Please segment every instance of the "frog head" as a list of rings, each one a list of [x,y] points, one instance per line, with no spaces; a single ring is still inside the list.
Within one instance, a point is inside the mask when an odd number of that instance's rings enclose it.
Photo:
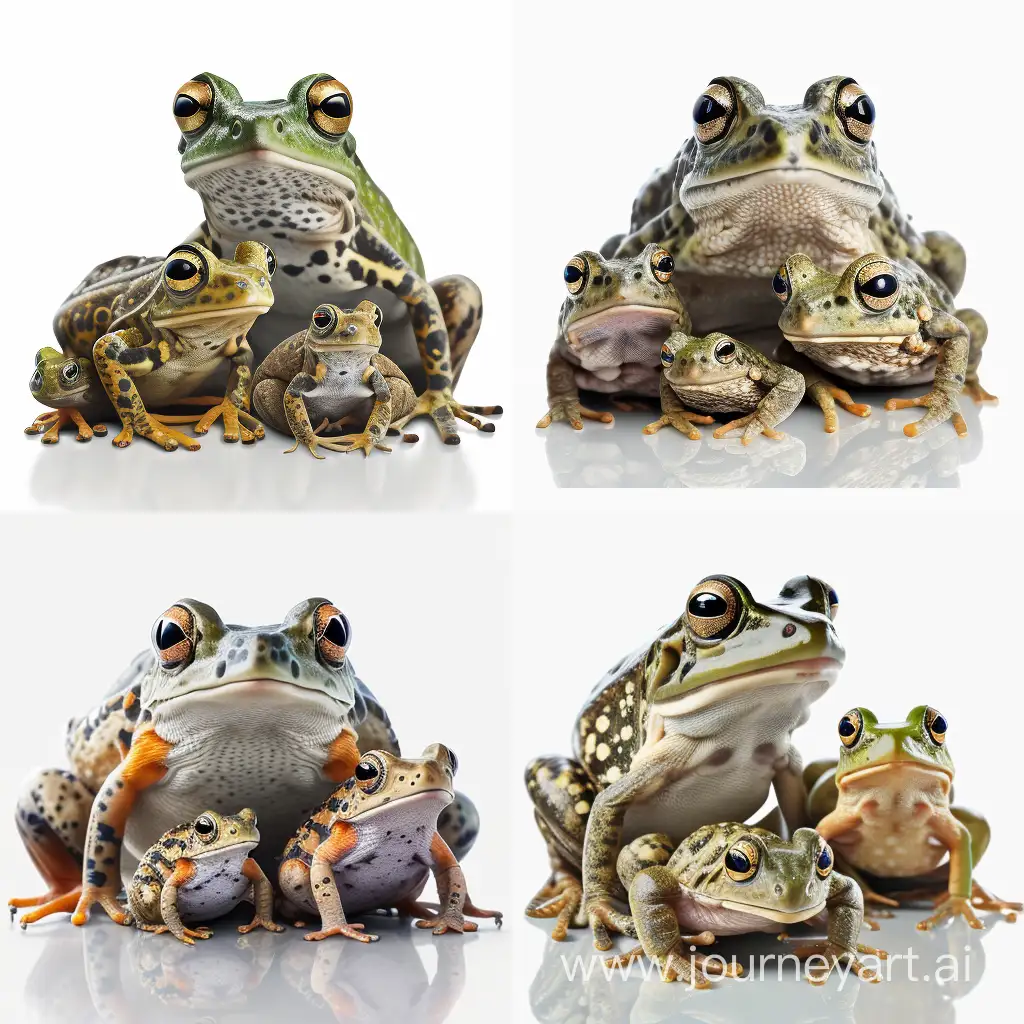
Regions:
[[[211,810],[203,812],[190,824],[182,826],[181,831],[185,832],[183,857],[192,860],[199,860],[216,857],[229,851],[239,853],[248,852],[257,846],[260,839],[255,811],[245,807],[236,815],[223,815]]]
[[[705,227],[709,254],[727,256],[727,250],[743,250],[746,261],[755,253],[758,265],[745,267],[745,273],[769,276],[786,253],[771,258],[776,246],[792,238],[792,224],[812,221],[822,236],[803,243],[819,242],[823,257],[850,251],[851,241],[868,237],[867,219],[880,201],[885,187],[871,138],[875,117],[874,103],[853,79],[836,76],[811,84],[800,105],[768,105],[758,88],[741,79],[727,76],[713,79],[696,101],[693,112],[693,137],[686,145],[676,186],[682,205],[699,230]]]
[[[652,708],[665,718],[688,714],[771,687],[797,686],[812,694],[812,700],[822,694],[835,681],[846,655],[833,627],[839,605],[835,590],[822,580],[804,575],[787,581],[776,600],[758,603],[743,582],[728,576],[710,576],[699,582],[691,592],[683,615],[670,627],[649,654],[645,669]]]
[[[351,92],[339,81],[326,74],[310,74],[293,85],[284,100],[244,101],[234,85],[212,74],[201,74],[185,83],[174,96],[173,113],[181,134],[179,149],[186,184],[200,192],[211,228],[237,236],[263,231],[335,236],[353,228],[355,221],[353,203],[365,184],[365,173],[356,155],[356,141],[349,131],[353,108]]]
[[[754,350],[719,332],[714,332],[704,337],[696,337],[675,332],[662,346],[661,355],[664,376],[669,382],[682,386],[695,386],[714,385],[745,377],[752,367],[763,365],[763,358]]]
[[[321,304],[314,312],[305,339],[305,349],[319,357],[326,357],[338,353],[363,352],[367,358],[378,352],[382,342],[380,330],[383,318],[381,310],[372,302],[364,299],[353,309],[343,309],[328,303]]]
[[[29,383],[31,393],[38,402],[52,408],[81,407],[104,403],[105,392],[100,384],[91,360],[84,357],[67,356],[52,347],[45,347],[36,353],[34,370]]]
[[[841,789],[873,780],[894,772],[937,774],[944,777],[947,789],[954,776],[953,762],[945,745],[947,721],[936,709],[921,704],[911,710],[904,721],[895,723],[879,723],[875,715],[867,708],[855,708],[845,714],[839,722],[838,731],[841,745],[835,783]]]

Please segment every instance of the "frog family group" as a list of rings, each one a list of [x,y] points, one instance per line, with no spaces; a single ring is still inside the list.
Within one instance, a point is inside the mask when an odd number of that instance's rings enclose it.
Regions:
[[[367,943],[378,939],[348,917],[383,908],[419,918],[418,925],[439,934],[477,930],[468,917],[501,919],[501,913],[474,906],[459,862],[476,840],[479,818],[472,802],[453,788],[458,761],[451,749],[435,742],[418,758],[403,758],[386,711],[356,674],[348,655],[352,634],[347,617],[326,599],[311,598],[293,607],[279,625],[254,627],[225,624],[213,608],[195,600],[177,602],[153,626],[150,649],[134,659],[99,706],[69,722],[66,741],[70,769],[43,770],[31,779],[15,810],[19,835],[49,889],[44,896],[10,899],[11,915],[24,908],[22,927],[57,912],[71,912],[74,924],[84,924],[97,903],[114,921],[152,932],[169,932],[188,945],[213,933],[203,924],[248,901],[255,916],[238,930],[284,931],[274,912],[301,928],[307,916],[320,917],[321,927],[304,935],[311,941],[337,935]],[[431,873],[437,885],[439,905],[418,902]],[[128,906],[119,900],[123,881]]]
[[[458,420],[490,433],[495,426],[477,418],[501,413],[501,406],[468,406],[455,401],[452,393],[480,327],[482,304],[478,287],[466,277],[452,275],[428,283],[417,245],[356,154],[351,90],[327,74],[310,75],[294,85],[284,100],[247,103],[231,83],[207,73],[186,82],[174,95],[173,112],[181,136],[178,148],[186,184],[201,194],[204,222],[165,258],[121,257],[96,266],[57,310],[53,328],[60,347],[38,350],[29,389],[39,402],[51,408],[25,430],[52,445],[65,425],[75,426],[79,442],[107,432],[96,420],[115,411],[123,426],[112,442],[126,448],[137,434],[170,451],[201,446],[180,428],[189,423],[200,436],[221,418],[224,441],[252,443],[265,437],[265,423],[311,451],[391,451],[383,442],[387,434],[418,440],[401,429],[412,418],[429,414],[446,444],[459,444]],[[227,384],[222,396],[199,393],[226,372]]]
[[[629,412],[645,398],[659,400],[662,415],[643,429],[648,434],[670,425],[693,441],[718,414],[742,413],[713,431],[716,438],[741,429],[743,445],[761,434],[778,440],[776,428],[806,398],[821,408],[828,433],[838,429],[837,405],[859,417],[872,411],[841,386],[930,386],[923,396],[888,398],[885,408],[926,407],[923,417],[903,429],[911,437],[949,421],[959,436],[967,435],[958,396],[993,401],[977,377],[988,326],[976,310],[956,308],[954,299],[964,280],[967,259],[961,245],[947,233],[916,231],[879,169],[873,136],[875,104],[854,79],[835,76],[810,85],[800,105],[768,105],[758,88],[734,76],[713,79],[693,107],[693,132],[668,165],[654,173],[634,201],[629,232],[609,239],[599,252],[580,252],[564,266],[565,297],[547,370],[549,408],[538,428],[560,419],[581,430],[585,419],[613,422],[613,413],[583,405],[581,391]]]
[[[551,862],[551,875],[525,909],[532,918],[557,918],[551,938],[564,941],[569,927],[591,927],[596,949],[609,950],[612,932],[636,937],[640,945],[606,962],[613,967],[647,955],[665,978],[707,988],[710,974],[737,974],[739,966],[688,952],[724,936],[757,932],[785,933],[802,922],[825,928],[828,938],[796,947],[812,982],[822,983],[839,963],[866,980],[879,980],[864,956],[885,957],[885,952],[859,943],[862,924],[872,929],[903,900],[930,899],[934,911],[917,925],[926,930],[947,918],[962,917],[974,928],[984,927],[977,911],[1001,912],[1012,921],[1022,905],[998,899],[979,884],[973,870],[990,843],[990,829],[984,818],[952,803],[953,763],[946,744],[947,720],[937,709],[919,704],[901,721],[886,724],[864,707],[852,708],[838,723],[838,758],[804,764],[791,733],[808,718],[809,706],[835,683],[846,656],[835,629],[838,597],[827,583],[805,575],[788,581],[774,601],[758,602],[745,585],[730,576],[711,576],[696,584],[680,617],[661,630],[653,642],[622,659],[595,687],[575,722],[572,756],[537,757],[527,768],[526,784]],[[746,823],[762,806],[772,789],[779,807],[756,826]],[[883,908],[865,917],[866,903]]]

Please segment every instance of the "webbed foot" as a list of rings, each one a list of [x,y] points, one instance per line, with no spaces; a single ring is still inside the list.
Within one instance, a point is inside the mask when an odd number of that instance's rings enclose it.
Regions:
[[[53,410],[40,415],[23,431],[27,434],[32,435],[42,433],[41,444],[58,444],[60,430],[69,425],[77,427],[76,441],[89,442],[94,435],[103,436],[107,433],[107,426],[103,424],[89,425],[75,408]]]
[[[479,420],[473,413],[488,416],[502,414],[502,406],[473,406],[463,405],[455,400],[449,390],[426,390],[418,399],[412,411],[394,426],[399,429],[418,416],[429,415],[446,445],[460,445],[460,439],[457,427],[457,420],[465,421],[481,432],[494,432],[495,424]]]
[[[525,911],[527,916],[539,919],[558,917],[550,937],[555,941],[564,941],[569,927],[585,928],[588,922],[585,914],[582,914],[583,888],[580,880],[566,873],[559,873],[552,876],[528,904]]]
[[[1017,913],[1023,911],[1024,907],[1021,903],[1001,900],[986,890],[977,882],[973,882],[972,889],[971,903],[978,910],[1001,913],[1009,923],[1015,922]]]
[[[632,917],[615,909],[609,900],[602,898],[586,900],[585,905],[593,936],[595,948],[601,951],[609,950],[613,943],[609,931],[636,937],[636,927]]]
[[[44,896],[25,898],[12,898],[8,904],[13,919],[20,908],[36,908],[22,915],[19,923],[24,930],[30,924],[56,913],[71,913],[75,911],[81,894],[81,885],[79,884],[66,891],[52,889]]]
[[[720,439],[735,430],[744,429],[741,443],[745,446],[749,445],[759,433],[773,440],[781,440],[785,438],[785,434],[777,431],[761,423],[756,414],[750,414],[727,423],[716,429],[713,433],[713,438]]]
[[[948,420],[950,421],[958,436],[963,437],[967,435],[967,427],[955,395],[947,391],[933,390],[926,394],[912,399],[889,398],[884,406],[889,411],[915,407],[927,407],[926,415],[919,420],[904,426],[903,431],[909,437],[917,436]]]
[[[346,924],[329,927],[317,932],[308,933],[303,937],[307,941],[320,941],[330,936],[339,935],[361,942],[367,943],[379,941],[379,935],[363,932],[364,925],[360,923],[350,924]]]
[[[284,926],[279,924],[272,920],[256,914],[248,924],[238,926],[237,931],[242,934],[247,934],[255,929],[259,928],[278,933],[286,931]]]
[[[982,386],[977,378],[966,382],[961,393],[968,396],[976,403],[991,402],[999,402],[998,397],[990,393]]]
[[[194,929],[182,926],[180,930],[176,930],[164,924],[156,925],[150,925],[138,924],[140,929],[153,934],[160,934],[171,933],[180,941],[189,945],[195,945],[195,939],[203,940],[211,938],[214,934],[211,928],[201,926]]]
[[[807,979],[811,984],[820,985],[825,983],[833,970],[841,963],[849,965],[849,969],[865,982],[876,983],[881,980],[879,973],[871,968],[861,959],[861,955],[870,955],[880,959],[887,959],[888,953],[883,950],[859,944],[852,950],[830,941],[822,940],[798,947],[792,952],[799,960],[817,959],[822,962],[807,967]]]
[[[691,412],[683,410],[666,413],[657,420],[643,427],[643,433],[649,435],[656,433],[665,426],[671,426],[692,440],[700,440],[701,435],[693,423],[710,424],[714,422],[714,417],[701,415]]]
[[[112,445],[121,448],[126,448],[131,444],[136,433],[169,451],[174,451],[180,446],[190,451],[199,450],[201,446],[195,439],[170,427],[167,423],[192,422],[191,418],[183,417],[165,417],[147,412],[133,418],[132,424],[123,426],[121,431],[112,439]]]
[[[186,416],[160,417],[166,423],[194,423],[193,431],[198,435],[205,435],[219,417],[223,422],[223,440],[227,443],[237,443],[240,439],[243,444],[252,444],[265,437],[265,431],[261,422],[247,410],[236,405],[227,397],[202,396],[176,400],[173,405],[199,405],[208,406],[207,410],[199,416]]]
[[[590,409],[581,405],[578,399],[565,399],[552,402],[547,413],[535,425],[540,429],[546,429],[552,422],[565,421],[575,430],[583,430],[583,420],[590,420],[610,424],[614,424],[614,417],[612,413],[606,411],[602,412]]]

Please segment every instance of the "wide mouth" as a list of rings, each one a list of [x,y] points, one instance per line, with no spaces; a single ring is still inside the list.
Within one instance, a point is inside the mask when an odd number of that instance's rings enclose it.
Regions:
[[[727,197],[731,199],[775,185],[818,189],[838,195],[859,205],[873,209],[881,199],[882,190],[877,186],[819,168],[798,164],[724,175],[690,186],[682,185],[681,201],[689,213],[714,204]]]
[[[203,180],[217,175],[223,178],[230,177],[233,171],[239,171],[239,178],[244,178],[247,185],[251,184],[249,175],[244,175],[242,171],[258,166],[262,175],[255,184],[253,199],[257,198],[263,188],[271,192],[279,184],[287,184],[290,189],[300,191],[296,197],[323,202],[329,199],[330,190],[323,187],[325,183],[330,184],[349,201],[355,200],[357,192],[356,185],[349,177],[333,169],[267,149],[252,149],[240,153],[199,162],[184,173],[185,183],[201,192]],[[304,184],[308,186],[308,192],[301,191]]]
[[[946,784],[947,789],[953,778],[953,772],[938,764],[925,764],[913,758],[894,757],[894,759],[883,763],[870,765],[850,770],[837,777],[837,785],[846,785],[852,782],[857,782],[872,776],[896,771],[911,774],[917,774],[936,777]]]
[[[784,336],[791,344],[834,344],[867,345],[875,344],[882,345],[901,345],[908,336],[905,332],[897,334],[846,334],[824,335],[809,335],[784,332]]]
[[[818,903],[796,911],[788,912],[732,900],[721,900],[721,906],[726,909],[753,915],[757,917],[780,923],[794,923],[802,921],[821,913],[826,907],[827,900],[823,899]]]
[[[255,848],[258,844],[258,840],[245,840],[226,846],[221,846],[195,854],[192,859],[197,860],[202,860],[215,856],[221,856],[235,850],[247,849],[250,850]]]
[[[694,377],[684,373],[678,375],[670,373],[666,375],[676,384],[685,389],[688,386],[697,387],[708,384],[722,384],[748,377],[747,373],[743,370],[730,372],[715,373],[713,369],[703,371],[700,376]]]
[[[320,705],[325,708],[333,708],[340,704],[351,706],[351,702],[337,699],[321,687],[307,684],[290,676],[273,677],[264,675],[255,675],[250,678],[221,680],[215,677],[211,671],[210,675],[200,683],[192,684],[186,692],[152,700],[153,708],[170,705],[180,706],[192,700],[200,701],[215,696],[220,699],[241,701],[240,706],[251,712],[261,707],[273,710],[274,706],[284,704],[291,710],[301,701]]]
[[[566,328],[567,340],[571,348],[576,349],[604,341],[621,334],[654,334],[664,331],[679,322],[679,314],[674,310],[663,307],[637,303],[611,303],[575,321]]]
[[[158,319],[154,318],[152,322],[156,327],[175,326],[185,326],[190,324],[236,316],[241,313],[254,318],[269,311],[271,304],[243,304],[237,306],[223,307],[213,310],[207,310],[163,317]]]
[[[392,811],[395,807],[424,802],[429,799],[446,805],[454,799],[454,790],[441,787],[433,787],[412,793],[405,794],[391,799],[387,802],[358,813],[348,820],[361,822],[386,811]]]

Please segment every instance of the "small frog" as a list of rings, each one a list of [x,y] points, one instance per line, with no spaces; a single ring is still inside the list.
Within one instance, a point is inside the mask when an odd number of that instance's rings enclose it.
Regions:
[[[434,933],[477,931],[476,924],[464,920],[464,915],[502,920],[501,912],[477,909],[470,900],[460,865],[437,829],[438,816],[454,799],[453,778],[458,765],[454,754],[441,744],[429,745],[419,759],[402,759],[383,749],[364,753],[353,774],[298,831],[285,847],[278,878],[284,911],[294,917],[300,908],[319,914],[323,929],[304,936],[313,942],[336,934],[363,942],[377,941],[379,936],[366,933],[362,924],[350,924],[346,918],[377,909],[398,908],[400,912],[427,918],[416,923],[420,928],[432,928]],[[438,888],[440,908],[437,914],[416,901],[432,871]]]
[[[373,450],[391,451],[380,441],[392,424],[410,414],[415,404],[415,394],[408,379],[394,362],[380,354],[382,313],[377,305],[364,300],[351,310],[324,303],[315,309],[308,330],[281,343],[257,369],[253,386],[253,402],[257,415],[283,433],[291,433],[295,439],[294,452],[301,442],[318,459],[317,447],[346,452],[361,450],[366,457]],[[328,427],[338,428],[351,424],[362,432],[336,437],[320,437],[320,431]],[[416,441],[415,435],[406,435],[405,440]],[[313,422],[321,425],[314,431]]]
[[[30,380],[30,391],[37,401],[52,408],[53,412],[41,414],[24,431],[28,434],[44,433],[40,440],[45,444],[58,444],[60,428],[69,423],[77,428],[77,442],[89,442],[94,435],[104,436],[108,427],[100,422],[91,425],[86,421],[113,411],[97,376],[91,358],[67,355],[49,346],[36,352],[34,370]]]
[[[990,827],[983,817],[951,804],[954,766],[946,745],[947,719],[936,710],[923,704],[912,709],[903,722],[881,724],[868,708],[852,708],[839,722],[840,753],[838,761],[818,761],[807,766],[804,776],[810,788],[808,811],[819,833],[834,846],[841,863],[861,885],[865,901],[897,908],[898,900],[878,892],[875,887],[914,898],[921,890],[935,897],[936,913],[917,924],[924,931],[948,917],[964,917],[972,928],[984,928],[974,909],[1005,912],[1012,921],[1023,905],[997,899],[973,880],[973,870],[990,843]]]
[[[597,949],[610,949],[609,929],[632,934],[632,920],[613,908],[612,901],[625,896],[616,876],[616,859],[622,846],[637,836],[654,832],[668,833],[677,841],[703,825],[724,820],[744,820],[758,811],[772,787],[789,828],[805,825],[805,794],[801,761],[791,733],[807,719],[809,705],[834,683],[846,655],[833,627],[839,600],[829,584],[805,575],[788,581],[775,601],[758,602],[743,583],[729,576],[710,576],[699,582],[689,595],[683,615],[660,631],[654,641],[624,658],[596,685],[577,719],[573,736],[574,758],[552,756],[535,759],[527,768],[527,786],[552,864],[552,876],[527,907],[528,916],[559,918],[551,937],[564,940],[569,925],[591,925]]]
[[[792,256],[776,271],[772,288],[784,307],[778,326],[795,350],[825,370],[861,385],[907,385],[931,382],[931,391],[915,399],[890,398],[885,405],[889,410],[920,406],[928,408],[923,418],[904,427],[904,434],[913,437],[949,420],[960,437],[968,432],[957,399],[962,392],[978,402],[996,400],[979,383],[977,371],[988,330],[983,317],[972,309],[955,310],[952,292],[911,261],[895,260],[873,252],[854,259],[840,274],[823,269],[801,252]],[[831,386],[827,380],[819,379],[808,385],[808,396],[822,407],[827,419],[834,414],[834,397],[848,410],[858,412],[845,392]]]
[[[720,438],[735,430],[743,429],[742,444],[748,446],[759,433],[779,441],[786,436],[772,429],[794,411],[804,395],[804,379],[797,371],[773,361],[755,349],[719,332],[697,338],[676,331],[664,344],[661,351],[663,370],[660,387],[662,416],[644,428],[644,434],[652,434],[669,424],[694,441],[701,438],[692,421],[709,422],[710,416],[693,417],[686,405],[705,414],[752,410],[745,416],[728,422],[714,431],[714,438]]]
[[[863,919],[863,900],[857,883],[834,870],[833,854],[827,843],[811,828],[799,828],[788,841],[762,828],[733,822],[704,825],[675,847],[667,835],[655,834],[637,838],[618,857],[618,875],[629,893],[629,902],[640,944],[630,952],[606,960],[606,967],[624,966],[646,955],[656,962],[664,981],[682,980],[698,988],[711,987],[706,973],[738,976],[742,968],[686,951],[685,946],[711,945],[718,936],[763,932],[784,934],[793,923],[827,924],[827,940],[798,947],[794,952],[799,959],[816,958],[822,962],[809,967],[808,980],[821,985],[838,964],[845,964],[864,981],[879,982],[879,975],[865,964],[859,953],[885,958],[886,952],[857,943]]]
[[[211,920],[227,913],[243,901],[251,902],[256,912],[251,922],[238,928],[242,934],[258,928],[281,933],[285,928],[273,921],[273,887],[260,867],[249,855],[260,840],[255,811],[245,807],[236,815],[221,815],[214,811],[206,811],[194,820],[167,831],[144,855],[127,890],[128,903],[134,923],[142,930],[157,933],[169,932],[185,944],[194,944],[194,940],[208,938],[214,933],[207,927],[189,928],[183,923]]]
[[[573,257],[564,268],[563,275],[568,294],[561,307],[558,334],[549,357],[547,372],[549,410],[536,426],[546,428],[554,420],[565,420],[576,430],[582,429],[584,419],[613,423],[612,413],[595,411],[580,405],[580,389],[608,395],[632,394],[651,397],[658,394],[658,352],[667,334],[674,330],[689,331],[691,324],[672,281],[674,261],[667,251],[653,243],[633,258],[606,260],[596,252],[584,251]]]

